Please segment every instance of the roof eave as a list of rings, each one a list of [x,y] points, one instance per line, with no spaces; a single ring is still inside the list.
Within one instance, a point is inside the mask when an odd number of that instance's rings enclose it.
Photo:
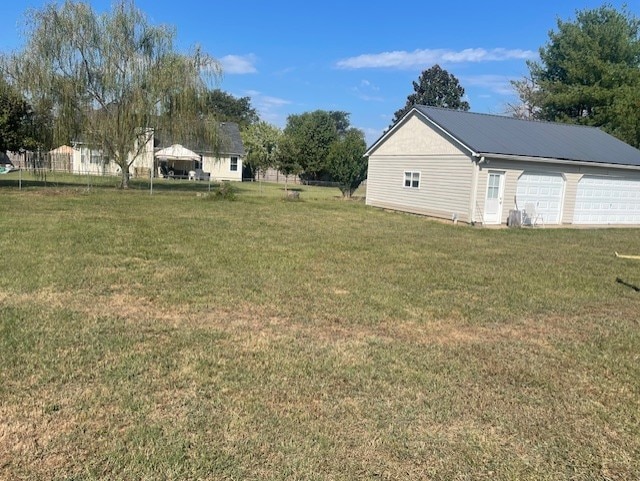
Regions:
[[[587,166],[596,167],[615,168],[633,170],[640,170],[640,165],[619,164],[615,164],[603,162],[595,162],[566,159],[562,159],[543,157],[520,155],[492,153],[486,152],[488,153],[477,153],[476,156],[480,156],[491,159],[512,160],[519,161],[538,162],[554,164]]]
[[[214,156],[233,156],[244,157],[246,153],[242,152],[224,151],[216,152],[209,150],[199,150],[201,151],[197,151],[203,155],[208,154],[210,154]]]

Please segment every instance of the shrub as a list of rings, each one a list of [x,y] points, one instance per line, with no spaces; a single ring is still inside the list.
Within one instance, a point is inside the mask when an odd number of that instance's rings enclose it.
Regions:
[[[206,195],[205,199],[212,200],[223,200],[232,201],[236,200],[236,195],[237,189],[231,183],[227,181],[223,181],[215,191],[210,194]]]

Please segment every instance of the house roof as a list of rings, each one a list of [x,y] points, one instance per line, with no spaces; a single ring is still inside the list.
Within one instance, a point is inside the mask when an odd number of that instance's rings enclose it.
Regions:
[[[221,142],[221,152],[229,154],[236,154],[242,156],[245,154],[244,145],[240,133],[238,124],[231,122],[220,122]]]
[[[243,156],[245,155],[244,145],[241,136],[238,124],[231,122],[221,122],[218,129],[219,141],[218,150],[220,154]],[[216,152],[215,146],[204,145],[200,142],[189,142],[189,140],[183,140],[188,147],[195,152],[201,154]],[[155,148],[166,147],[171,142],[172,138],[165,136],[161,133],[156,133],[154,141]]]
[[[68,155],[73,154],[73,148],[67,145],[63,145],[49,151],[49,154],[59,154]]]
[[[484,156],[528,157],[543,160],[557,160],[619,165],[640,167],[640,151],[608,134],[598,128],[550,122],[523,120],[510,117],[461,111],[418,105],[411,110],[434,124],[475,155]]]
[[[0,152],[0,165],[12,165],[12,163],[8,156],[5,152]]]

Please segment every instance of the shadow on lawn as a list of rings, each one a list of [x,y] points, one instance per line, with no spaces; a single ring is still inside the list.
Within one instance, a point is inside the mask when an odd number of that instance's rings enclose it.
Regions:
[[[34,179],[33,177],[19,179],[16,175],[12,177],[4,176],[0,180],[0,189],[12,190],[27,189],[33,189],[42,188],[40,189],[55,188],[76,189],[84,187],[86,188],[86,184],[83,186],[82,184],[62,181],[63,182],[58,181]],[[92,187],[101,188],[110,187],[106,185],[92,185]]]
[[[616,282],[626,287],[630,288],[636,292],[640,292],[640,287],[639,287],[624,280],[619,277],[617,277],[616,280]]]
[[[80,176],[76,179],[62,178],[57,180],[54,174],[41,179],[29,174],[19,178],[17,172],[0,176],[0,189],[7,190],[17,190],[22,189],[26,190],[47,189],[67,189],[71,190],[86,189],[111,190],[120,188],[120,177],[92,177],[88,179]],[[153,192],[195,192],[214,192],[219,189],[222,183],[216,182],[191,181],[179,179],[173,180],[153,180]],[[150,191],[151,186],[149,180],[131,179],[129,183],[129,191]],[[234,182],[234,191],[238,193],[248,190],[241,187]]]

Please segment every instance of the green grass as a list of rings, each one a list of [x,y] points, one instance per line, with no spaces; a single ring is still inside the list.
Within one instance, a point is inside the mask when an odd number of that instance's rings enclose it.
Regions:
[[[46,186],[29,177],[19,192],[15,173],[0,178],[0,253],[0,479],[40,480],[221,479],[373,479],[636,480],[640,471],[640,294],[616,282],[616,278],[640,286],[640,261],[616,259],[613,252],[640,254],[637,229],[544,229],[500,230],[464,227],[366,207],[362,201],[341,201],[338,190],[300,186],[301,201],[284,201],[282,185],[239,184],[236,201],[212,201],[206,183],[160,181],[149,196],[147,184],[135,180],[129,192],[114,190],[115,179],[49,178]]]

